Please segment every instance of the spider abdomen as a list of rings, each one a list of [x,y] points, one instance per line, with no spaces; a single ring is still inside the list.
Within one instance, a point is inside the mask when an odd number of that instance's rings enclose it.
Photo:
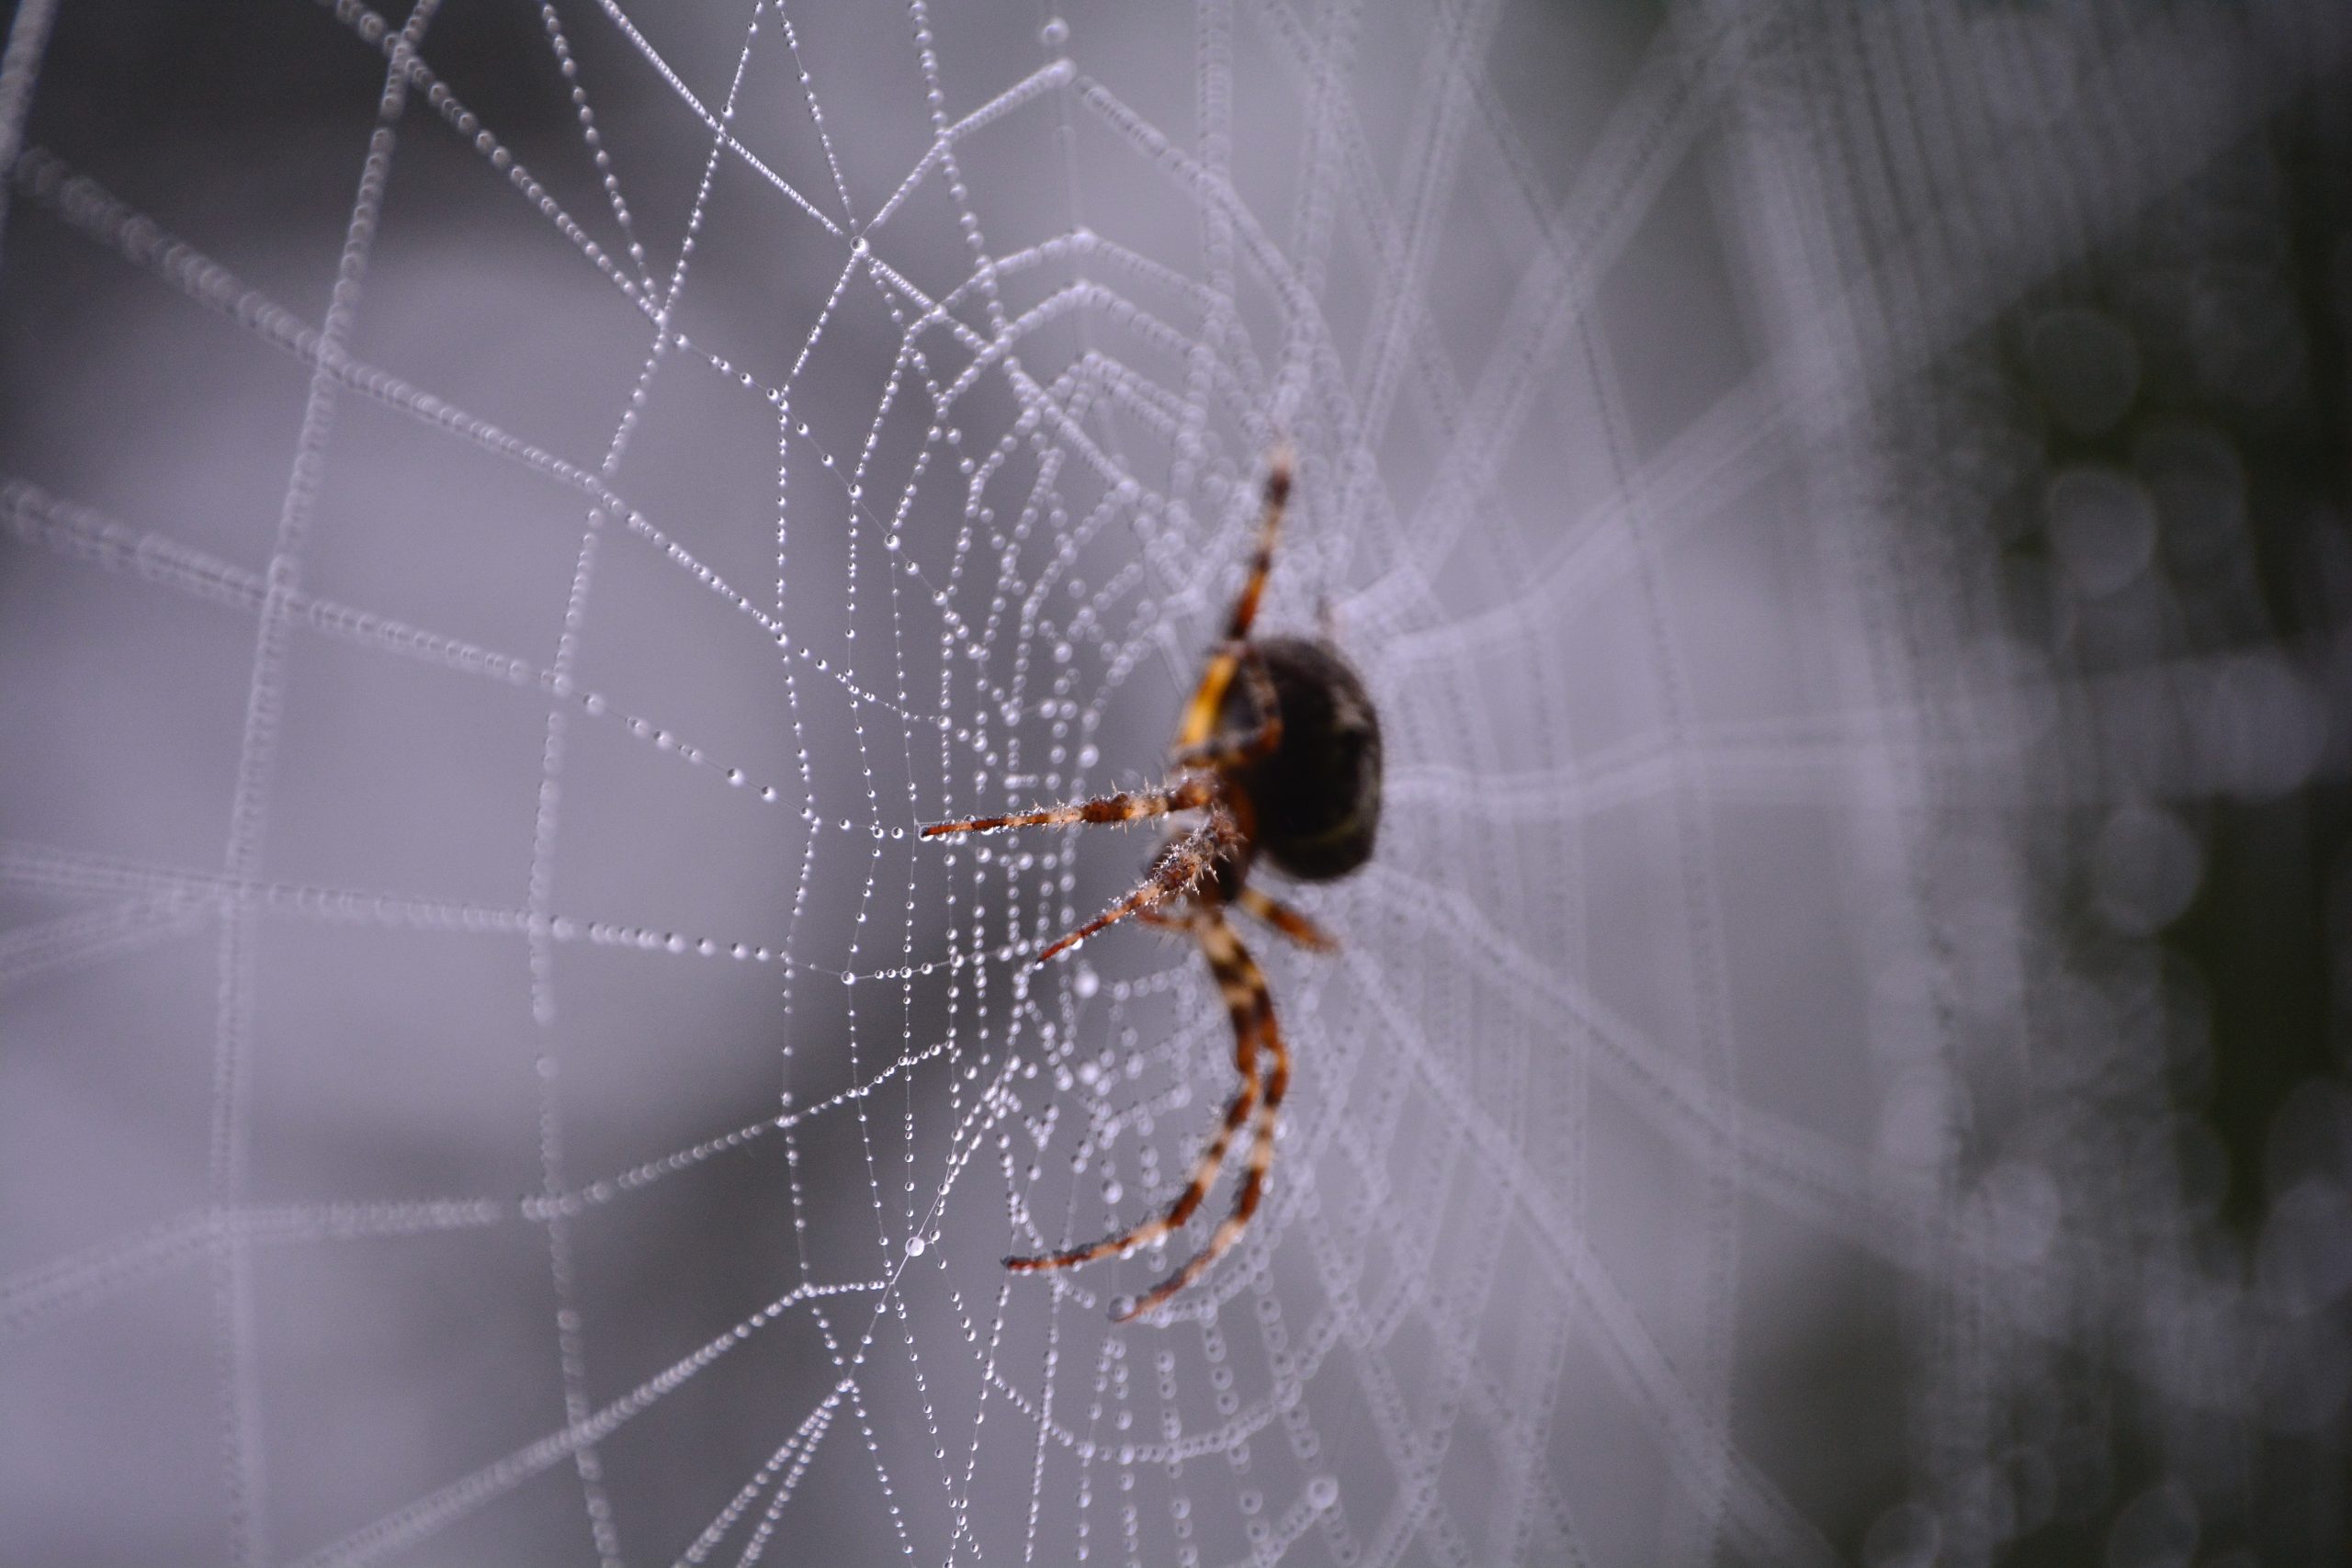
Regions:
[[[1281,740],[1272,752],[1237,770],[1233,781],[1248,794],[1255,814],[1255,847],[1285,872],[1306,882],[1340,878],[1362,865],[1373,854],[1382,802],[1382,744],[1377,715],[1357,673],[1329,643],[1303,638],[1266,637],[1251,644],[1272,686],[1282,722]],[[1237,681],[1227,695],[1221,723],[1237,730],[1257,724],[1248,682]]]

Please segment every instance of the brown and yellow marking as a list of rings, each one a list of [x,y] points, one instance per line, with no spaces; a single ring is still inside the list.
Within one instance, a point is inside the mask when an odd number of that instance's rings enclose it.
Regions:
[[[1179,728],[1175,749],[1182,754],[1202,746],[1213,732],[1223,701],[1241,661],[1240,645],[1248,638],[1271,570],[1273,552],[1292,482],[1293,457],[1287,446],[1275,449],[1266,480],[1260,538],[1243,587],[1231,608],[1224,645],[1210,658]]]
[[[1280,746],[1283,731],[1278,694],[1263,660],[1247,642],[1232,645],[1237,671],[1244,677],[1251,688],[1252,700],[1261,722],[1249,734],[1222,742],[1206,739],[1179,750],[1172,759],[1175,768],[1223,771],[1238,768],[1272,754]]]

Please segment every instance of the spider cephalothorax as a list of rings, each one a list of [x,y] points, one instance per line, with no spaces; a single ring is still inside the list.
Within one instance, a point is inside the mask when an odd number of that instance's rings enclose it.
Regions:
[[[1238,1239],[1263,1197],[1290,1064],[1263,975],[1224,918],[1227,907],[1238,907],[1304,946],[1328,952],[1334,943],[1314,922],[1248,884],[1259,855],[1300,881],[1333,880],[1360,867],[1373,852],[1381,807],[1382,750],[1378,716],[1357,673],[1327,640],[1250,637],[1291,484],[1290,457],[1278,450],[1269,465],[1259,544],[1222,640],[1209,657],[1174,739],[1171,778],[1156,789],[1118,794],[1019,814],[938,824],[922,829],[925,836],[1079,823],[1115,823],[1180,813],[1198,813],[1196,824],[1172,833],[1151,859],[1141,884],[1101,915],[1043,950],[1042,963],[1127,916],[1191,933],[1202,948],[1232,1020],[1239,1087],[1183,1190],[1165,1213],[1125,1233],[1067,1252],[1006,1258],[1008,1268],[1027,1272],[1071,1267],[1156,1241],[1187,1223],[1204,1199],[1236,1134],[1255,1117],[1250,1162],[1229,1215],[1180,1269],[1117,1315],[1124,1320],[1157,1307],[1191,1283]]]

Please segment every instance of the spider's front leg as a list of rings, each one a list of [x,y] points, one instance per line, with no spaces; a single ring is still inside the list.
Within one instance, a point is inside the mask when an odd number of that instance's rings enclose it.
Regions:
[[[1155,856],[1143,880],[1135,889],[1091,921],[1060,938],[1039,953],[1036,963],[1043,964],[1123,919],[1149,912],[1160,905],[1192,892],[1214,876],[1218,859],[1239,852],[1243,842],[1238,826],[1227,809],[1213,805],[1205,820],[1191,832],[1170,841]]]
[[[1154,790],[1118,793],[1018,814],[949,821],[923,827],[920,836],[925,839],[965,832],[990,832],[1023,827],[1085,824],[1112,824],[1159,817],[1207,805],[1216,795],[1214,780],[1195,774]]]

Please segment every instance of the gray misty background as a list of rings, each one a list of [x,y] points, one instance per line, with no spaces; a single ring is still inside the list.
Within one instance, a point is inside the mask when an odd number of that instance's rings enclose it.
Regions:
[[[112,1],[10,11],[0,82],[0,1551],[6,1562],[1732,1562],[2257,1564],[2344,1560],[2352,1353],[2352,854],[2347,854],[2352,15],[2312,4],[1625,5],[706,5]],[[1306,955],[1251,928],[1297,1059],[1272,1195],[1243,1244],[1159,1323],[1107,1323],[1175,1254],[1015,1280],[1001,1257],[1093,1237],[1170,1201],[1230,1088],[1230,1031],[1189,950],[1124,930],[1042,971],[1029,955],[1124,887],[1151,840],[1116,832],[920,844],[922,821],[1148,782],[1245,555],[1266,452],[1283,437],[1300,478],[1263,624],[1329,630],[1363,670],[1387,725],[1388,811],[1373,866],[1299,897],[1343,947]]]

